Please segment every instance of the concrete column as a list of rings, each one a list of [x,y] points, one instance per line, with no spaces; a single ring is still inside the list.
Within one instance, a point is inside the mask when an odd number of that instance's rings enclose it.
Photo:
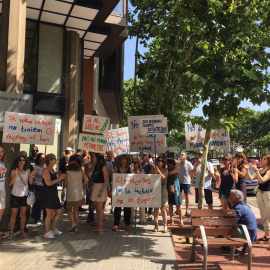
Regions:
[[[25,54],[25,42],[26,20],[26,0],[4,0],[2,3],[1,26],[0,31],[0,87],[1,91],[23,93],[24,56]],[[0,226],[0,230],[8,230],[10,207],[10,197],[9,176],[9,172],[12,165],[19,152],[20,147],[19,144],[3,144],[7,157],[5,164],[7,168],[6,189],[6,210],[3,216]],[[0,135],[0,143],[2,146],[2,136],[3,132],[1,130]]]
[[[25,52],[25,43],[26,21],[26,0],[3,0],[2,10],[0,42],[0,89],[3,91],[21,93],[23,92],[24,62]]]
[[[79,87],[80,75],[80,63],[81,59],[80,54],[81,54],[80,47],[80,39],[78,33],[71,31],[67,31],[66,52],[66,73],[65,86],[66,106],[64,120],[63,150],[68,146],[74,149],[77,147],[78,113],[79,90],[80,91]]]

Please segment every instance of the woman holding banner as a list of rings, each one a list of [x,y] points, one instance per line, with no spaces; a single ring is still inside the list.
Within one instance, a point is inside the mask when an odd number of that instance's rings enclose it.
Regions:
[[[131,173],[138,174],[145,174],[144,169],[141,168],[141,163],[139,159],[140,158],[133,158],[132,164],[134,165],[131,168]],[[143,224],[145,220],[145,207],[140,207],[139,210],[139,224]],[[134,208],[132,208],[131,211],[131,220],[134,220]]]
[[[6,200],[6,193],[5,188],[6,176],[6,172],[7,170],[4,163],[6,159],[6,156],[4,148],[1,145],[0,148],[0,224],[5,210]],[[4,232],[0,231],[0,239],[6,236]]]
[[[157,160],[157,166],[156,166],[151,170],[151,174],[160,174],[161,178],[161,208],[160,208],[162,215],[164,228],[162,232],[164,233],[168,232],[167,225],[167,213],[166,208],[168,201],[167,182],[168,171],[166,168],[166,163],[163,157],[158,155]],[[158,222],[159,208],[154,208],[154,218],[155,226],[153,230],[155,232],[159,231],[158,230]]]
[[[93,171],[89,175],[91,179],[91,176],[94,182],[93,191],[92,189],[91,199],[94,203],[97,215],[98,221],[98,227],[93,229],[93,231],[94,231],[98,230],[98,234],[101,235],[103,234],[103,207],[104,203],[107,199],[107,191],[108,171],[104,157],[102,154],[97,154],[93,155],[93,161],[95,164]]]
[[[131,173],[130,168],[130,167],[132,160],[132,155],[123,154],[116,157],[116,162],[117,166],[115,169],[114,173],[124,173],[126,174]],[[121,212],[122,208],[120,207],[115,207],[114,216],[114,225],[113,229],[114,231],[118,231],[118,229],[120,222],[121,216]],[[128,230],[130,229],[130,225],[131,209],[130,207],[124,207],[124,221],[126,226],[126,230]]]
[[[20,221],[20,236],[27,239],[28,235],[24,231],[26,220],[27,202],[27,198],[29,191],[28,187],[28,183],[32,185],[35,172],[33,170],[32,174],[28,168],[28,159],[24,156],[20,155],[15,161],[11,169],[9,185],[12,186],[10,201],[11,208],[10,225],[10,233],[8,237],[11,240],[13,237],[13,232],[18,211],[19,207],[21,216]]]

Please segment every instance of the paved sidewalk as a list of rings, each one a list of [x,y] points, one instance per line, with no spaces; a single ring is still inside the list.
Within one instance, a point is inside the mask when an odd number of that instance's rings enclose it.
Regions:
[[[17,235],[11,240],[4,239],[0,240],[0,250],[1,254],[0,267],[1,270],[21,269],[25,270],[29,269],[82,269],[109,270],[154,269],[159,269],[166,270],[177,269],[176,259],[171,239],[170,233],[152,232],[154,221],[138,226],[136,235],[134,235],[134,230],[124,231],[124,223],[121,219],[120,230],[117,232],[112,231],[113,223],[113,215],[106,213],[107,220],[104,223],[105,230],[103,235],[99,235],[95,232],[92,232],[93,226],[86,222],[87,212],[80,213],[79,233],[72,235],[67,234],[70,224],[66,213],[60,217],[59,230],[64,231],[63,235],[59,236],[52,240],[42,238],[43,230],[43,226],[29,224],[29,239],[24,239]]]

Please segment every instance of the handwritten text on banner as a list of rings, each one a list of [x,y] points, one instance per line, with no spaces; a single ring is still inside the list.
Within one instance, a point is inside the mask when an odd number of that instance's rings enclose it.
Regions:
[[[139,125],[140,119],[152,117],[156,117],[154,116],[149,115],[147,116],[134,116],[128,117],[129,140],[130,142],[130,151],[133,152],[148,152],[153,153],[154,151],[154,136],[153,134],[149,135],[144,135],[140,134],[139,127]],[[165,153],[165,134],[157,134],[156,137],[156,149],[157,153]]]
[[[161,176],[153,174],[119,174],[115,173],[113,176],[113,187],[112,206],[115,207],[161,207]]]
[[[125,153],[130,153],[129,144],[129,138],[128,127],[124,127],[124,128],[109,130],[105,136],[106,136],[107,140],[107,151],[112,150],[115,156]]]
[[[185,125],[185,129],[186,149],[187,151],[191,151],[202,150],[205,137],[205,129],[204,129],[198,125],[194,125],[193,126],[191,122],[186,122]],[[229,133],[228,131],[224,129],[219,129],[221,130],[211,130],[209,146],[209,150],[218,150],[222,149],[224,150],[228,150],[230,146],[230,140]]]
[[[25,114],[21,113],[10,112],[6,112],[5,117],[3,135],[3,142],[7,143],[30,144],[53,145],[54,141],[55,127],[55,117],[49,117],[38,115]]]
[[[165,117],[159,118],[161,117],[156,116],[156,118],[141,118],[140,121],[140,134],[166,134],[168,133],[167,122],[167,118]]]
[[[85,150],[98,153],[106,153],[107,140],[104,136],[98,135],[79,134],[78,149]]]
[[[90,132],[102,134],[106,134],[107,133],[110,120],[108,117],[104,117],[89,115],[84,115],[83,126],[82,131],[86,132]]]

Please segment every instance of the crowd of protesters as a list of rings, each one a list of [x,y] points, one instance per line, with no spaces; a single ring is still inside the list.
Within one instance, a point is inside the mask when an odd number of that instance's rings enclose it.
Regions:
[[[26,225],[29,219],[30,212],[29,201],[29,191],[34,191],[36,199],[32,207],[32,217],[37,225],[41,225],[41,215],[42,209],[45,230],[44,238],[51,239],[63,233],[57,229],[57,224],[64,208],[69,216],[71,226],[67,233],[72,234],[78,233],[79,210],[87,201],[89,205],[89,213],[86,221],[95,227],[92,229],[102,236],[103,230],[104,210],[111,194],[113,173],[138,174],[157,174],[161,176],[161,208],[140,208],[139,213],[139,224],[143,224],[147,220],[152,220],[154,215],[154,225],[153,232],[157,232],[159,228],[159,209],[161,211],[163,226],[163,233],[168,232],[167,224],[174,224],[174,215],[178,216],[180,222],[179,226],[183,228],[182,194],[185,199],[185,216],[189,217],[190,192],[191,180],[195,177],[195,202],[198,202],[199,184],[202,168],[202,152],[198,152],[198,158],[193,166],[187,159],[187,153],[181,152],[179,160],[143,153],[141,158],[128,154],[124,154],[114,157],[113,151],[104,154],[91,153],[78,149],[76,153],[68,146],[59,162],[59,173],[55,172],[54,168],[57,163],[56,156],[51,154],[38,153],[38,147],[33,145],[30,157],[23,150],[16,158],[9,174],[9,179],[6,179],[7,170],[5,166],[6,156],[4,148],[0,145],[0,223],[5,210],[6,200],[5,182],[9,181],[11,188],[10,203],[11,207],[10,224],[10,233],[0,232],[0,238],[13,239],[15,229],[20,231],[20,236],[24,238],[28,237]],[[237,152],[234,159],[231,154],[225,154],[217,171],[211,162],[206,161],[204,188],[205,199],[209,210],[213,209],[212,178],[220,183],[219,198],[223,209],[234,208],[237,214],[237,218],[243,220],[248,224],[255,216],[246,207],[246,185],[244,181],[258,179],[259,185],[256,195],[265,233],[263,237],[257,240],[260,243],[269,243],[270,235],[270,155],[265,155],[262,159],[262,168],[258,169],[255,164],[247,162],[246,157],[243,152]],[[134,209],[127,207],[123,208],[125,229],[129,230],[134,219]],[[112,230],[118,231],[120,225],[122,208],[116,207],[110,211],[115,215]],[[257,233],[253,225],[247,225],[253,242],[256,240]],[[57,186],[63,182],[62,203],[60,202]],[[255,172],[251,176],[250,169]],[[94,209],[98,218],[95,219]],[[166,219],[169,212],[170,220]]]

